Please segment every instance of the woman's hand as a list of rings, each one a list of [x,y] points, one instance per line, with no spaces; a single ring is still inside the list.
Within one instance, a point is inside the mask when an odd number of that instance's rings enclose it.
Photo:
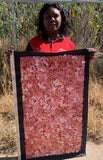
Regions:
[[[5,52],[8,57],[9,58],[11,57],[9,56],[14,54],[14,50],[9,50]]]
[[[9,50],[5,52],[7,55],[8,56],[13,55],[14,51],[15,50]]]
[[[87,48],[89,53],[90,53],[90,60],[93,60],[94,56],[96,52],[96,49],[92,48]]]

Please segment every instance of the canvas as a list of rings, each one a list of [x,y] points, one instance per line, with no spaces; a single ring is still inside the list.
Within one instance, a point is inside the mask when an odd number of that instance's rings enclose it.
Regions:
[[[88,100],[88,91],[89,69],[89,55],[88,50],[84,49],[82,50],[68,51],[55,53],[39,52],[14,52],[14,56],[15,78],[13,75],[13,81],[15,80],[17,100],[16,108],[17,126],[18,124],[17,130],[19,145],[20,155],[21,159],[40,159],[47,160],[53,159],[53,160],[69,158],[85,155],[86,142],[87,124]]]

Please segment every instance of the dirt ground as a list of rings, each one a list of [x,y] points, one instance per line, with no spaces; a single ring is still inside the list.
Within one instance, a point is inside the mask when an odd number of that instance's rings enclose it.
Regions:
[[[103,160],[103,144],[96,145],[96,144],[89,142],[87,142],[86,149],[86,156],[85,157],[81,157],[73,158],[73,160]],[[7,160],[7,157],[13,157],[17,156],[17,152],[13,155],[0,155],[0,160],[2,160],[2,157],[6,157],[6,160]],[[69,158],[68,160],[70,160]]]
[[[103,144],[96,145],[96,144],[89,142],[87,142],[86,149],[86,156],[85,157],[81,157],[73,158],[73,160],[103,160]]]

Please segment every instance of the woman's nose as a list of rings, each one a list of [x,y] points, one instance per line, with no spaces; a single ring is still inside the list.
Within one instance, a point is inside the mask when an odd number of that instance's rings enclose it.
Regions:
[[[55,18],[52,16],[50,19],[50,21],[55,21]]]

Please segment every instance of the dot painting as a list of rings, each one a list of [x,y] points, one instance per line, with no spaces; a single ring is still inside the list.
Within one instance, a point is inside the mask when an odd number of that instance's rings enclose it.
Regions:
[[[85,55],[69,55],[63,54],[65,55],[53,56],[26,56],[20,57],[20,79],[22,94],[23,116],[24,135],[26,159],[29,159],[42,157],[46,157],[54,155],[61,155],[81,152],[83,137],[83,118],[84,96],[84,91],[85,69]]]

